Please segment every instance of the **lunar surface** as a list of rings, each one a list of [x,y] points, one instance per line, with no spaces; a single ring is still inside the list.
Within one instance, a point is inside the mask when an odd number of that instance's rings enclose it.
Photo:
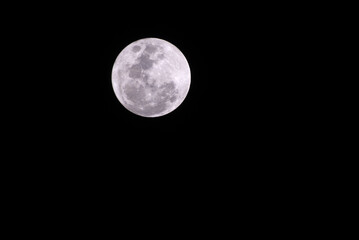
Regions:
[[[184,100],[189,90],[191,78],[190,69],[187,60],[180,50],[172,44],[164,40],[155,38],[144,38],[130,44],[122,50],[116,59],[112,71],[112,85],[117,98],[123,106],[131,112],[140,116],[147,117],[157,117],[165,115],[176,109]]]

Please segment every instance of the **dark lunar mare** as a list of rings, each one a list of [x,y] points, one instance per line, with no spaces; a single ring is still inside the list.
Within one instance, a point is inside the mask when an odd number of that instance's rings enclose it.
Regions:
[[[132,51],[135,52],[135,53],[140,51],[141,49],[141,47],[137,45],[136,45],[132,47]]]
[[[136,87],[135,85],[131,84],[127,84],[124,89],[124,92],[129,100],[131,100],[134,104],[139,105],[144,104],[145,95],[145,91],[143,86]]]
[[[156,45],[151,44],[147,44],[145,50],[143,51],[150,53],[151,54],[156,52],[158,48]]]
[[[143,54],[137,59],[139,60],[139,64],[140,64],[143,70],[147,70],[151,68],[153,65],[155,61],[150,59],[150,56],[147,54]]]
[[[142,70],[141,65],[137,63],[137,64],[132,65],[129,69],[129,74],[128,76],[133,79],[138,78],[140,78],[142,74]]]
[[[129,71],[128,76],[131,78],[141,78],[143,71],[148,70],[152,67],[155,62],[158,62],[155,60],[150,59],[150,55],[148,55],[154,53],[157,51],[157,47],[151,44],[147,44],[145,49],[143,53],[136,59],[136,63],[129,67]],[[132,48],[132,52],[136,52],[140,51],[141,47],[136,45]]]

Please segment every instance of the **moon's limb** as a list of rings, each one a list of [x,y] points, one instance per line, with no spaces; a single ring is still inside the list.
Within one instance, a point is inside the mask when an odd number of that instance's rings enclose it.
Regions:
[[[187,60],[179,49],[167,41],[155,38],[141,39],[130,44],[119,54],[114,64],[112,72],[112,83],[114,91],[118,99],[123,106],[130,111],[138,115],[146,117],[155,117],[162,116],[171,112],[177,108],[184,100],[189,90],[190,84],[190,69]]]

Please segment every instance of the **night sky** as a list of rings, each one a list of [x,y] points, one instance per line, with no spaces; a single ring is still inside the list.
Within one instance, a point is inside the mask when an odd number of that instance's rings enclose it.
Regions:
[[[314,50],[322,43],[314,38],[323,26],[310,21],[312,6],[306,7],[304,12],[298,5],[285,3],[227,3],[223,1],[192,2],[178,1],[157,2],[119,1],[115,4],[101,1],[78,3],[45,3],[14,3],[13,11],[7,7],[2,10],[14,14],[3,15],[2,56],[6,64],[3,70],[9,74],[1,79],[4,108],[2,108],[2,170],[3,188],[8,188],[10,194],[4,193],[4,198],[16,206],[4,205],[14,220],[23,222],[30,230],[17,225],[11,234],[49,231],[53,234],[67,234],[66,229],[77,230],[81,235],[98,231],[100,239],[116,230],[110,238],[143,232],[148,236],[169,231],[171,235],[202,236],[206,234],[222,239],[234,236],[243,236],[242,229],[248,230],[251,237],[260,234],[270,236],[285,230],[301,234],[307,226],[317,226],[317,222],[310,224],[309,220],[321,222],[312,213],[319,215],[318,208],[327,209],[315,197],[323,188],[326,178],[317,177],[323,166],[312,159],[326,160],[318,150],[316,155],[310,152],[320,144],[318,127],[323,123],[314,118],[322,106],[322,98],[315,106],[309,96],[316,93],[313,83],[321,75],[310,72],[319,65]],[[191,85],[185,101],[173,112],[159,118],[146,118],[135,115],[124,108],[117,99],[112,88],[111,73],[114,62],[121,50],[134,41],[149,37],[164,39],[179,48],[188,61],[191,71]],[[16,222],[5,216],[7,224]],[[290,220],[302,221],[301,216],[306,219],[298,224]]]
[[[134,171],[139,165],[143,172],[147,169],[169,172],[203,171],[221,174],[238,170],[237,166],[250,171],[270,168],[275,169],[283,158],[296,155],[298,133],[305,129],[304,125],[307,120],[301,114],[299,105],[302,100],[297,98],[302,76],[301,54],[305,54],[305,38],[300,34],[301,26],[296,17],[296,10],[289,6],[285,12],[275,5],[223,5],[210,4],[200,8],[178,2],[164,7],[159,7],[155,4],[146,6],[93,4],[82,6],[52,6],[36,15],[29,15],[10,29],[17,37],[13,39],[19,47],[19,54],[13,57],[15,62],[26,61],[19,77],[23,80],[17,96],[25,96],[16,100],[16,123],[21,126],[20,139],[32,153],[37,153],[46,158],[56,155],[68,162],[68,167],[76,169],[87,168],[93,171],[100,170],[103,175],[106,169],[113,175],[119,168]],[[191,70],[191,84],[189,92],[183,103],[173,113],[157,118],[144,118],[133,114],[124,108],[117,99],[111,86],[111,72],[114,61],[122,49],[132,42],[146,37],[155,37],[171,42],[180,49],[187,59]],[[276,158],[278,162],[268,162],[268,158]],[[36,147],[29,147],[33,143]]]

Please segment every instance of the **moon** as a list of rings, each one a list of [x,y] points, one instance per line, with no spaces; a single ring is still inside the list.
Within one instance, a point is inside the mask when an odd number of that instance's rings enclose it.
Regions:
[[[144,117],[159,117],[167,114],[173,111],[183,102],[187,95],[190,87],[191,75],[189,65],[183,53],[175,46],[169,42],[158,38],[144,38],[131,43],[120,52],[115,61],[112,70],[112,83],[113,89],[117,98],[126,109],[135,114]]]

